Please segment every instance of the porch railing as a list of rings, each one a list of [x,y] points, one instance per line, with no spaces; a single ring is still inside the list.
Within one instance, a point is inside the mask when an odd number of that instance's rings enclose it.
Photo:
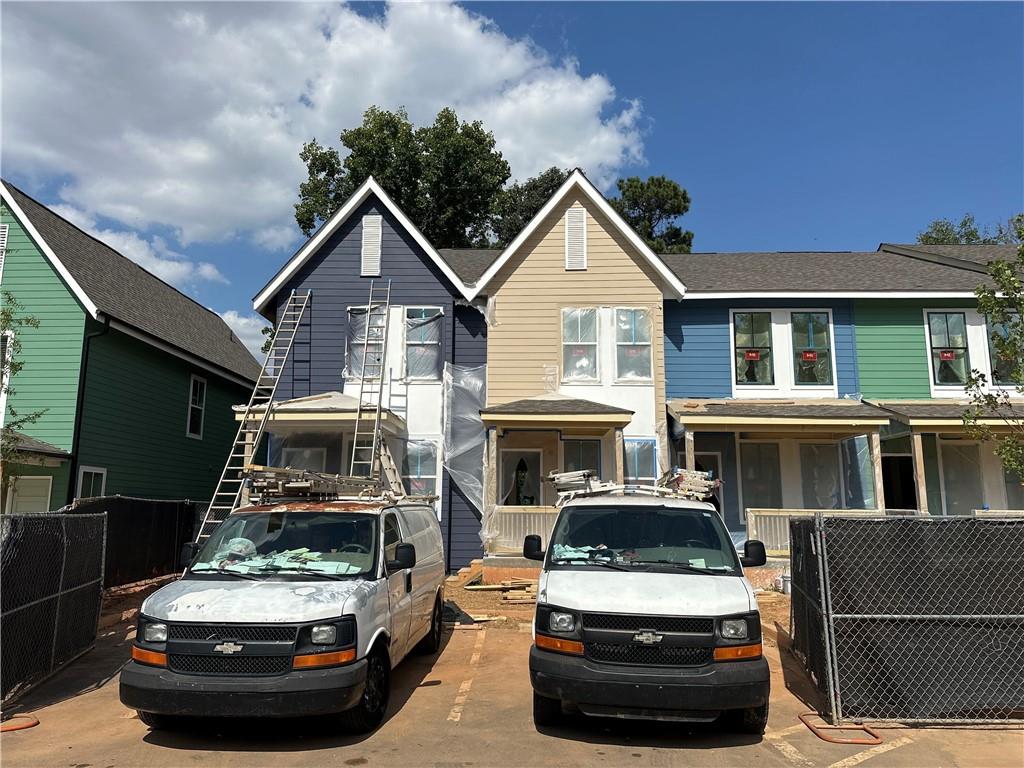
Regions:
[[[804,509],[765,509],[751,508],[746,510],[746,518],[747,538],[762,541],[769,556],[780,557],[788,557],[790,552],[789,525],[791,519],[798,518],[811,517],[824,510]],[[834,514],[846,516],[876,516],[881,515],[894,516],[913,515],[918,514],[916,510],[887,509],[883,510],[843,509],[825,510],[825,514]]]
[[[527,506],[498,506],[495,512],[495,520],[498,536],[493,540],[488,548],[487,554],[521,554],[525,535],[536,534],[540,536],[545,547],[559,510],[555,507]]]

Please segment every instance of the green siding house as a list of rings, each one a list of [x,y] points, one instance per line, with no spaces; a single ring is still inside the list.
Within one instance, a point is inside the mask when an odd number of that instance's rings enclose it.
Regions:
[[[39,418],[22,428],[16,465],[4,468],[0,502],[4,511],[45,511],[59,508],[75,498],[115,494],[147,498],[209,500],[236,432],[231,405],[247,400],[259,370],[259,365],[221,318],[4,181],[0,186],[0,289],[20,302],[22,314],[36,317],[39,326],[17,329],[22,369],[14,378],[0,410],[4,416],[40,413]],[[9,354],[9,340],[4,339],[4,354]]]

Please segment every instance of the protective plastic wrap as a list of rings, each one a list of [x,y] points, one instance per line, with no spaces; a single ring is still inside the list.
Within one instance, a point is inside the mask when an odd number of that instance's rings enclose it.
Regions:
[[[875,498],[874,483],[874,471],[869,440],[865,434],[843,440],[840,444],[846,491],[846,507],[852,509],[875,509],[878,505]]]
[[[486,366],[467,366],[453,365],[446,362],[444,366],[443,381],[445,409],[444,448],[443,465],[454,483],[474,507],[482,513],[485,521],[488,517],[483,502],[483,485],[486,433],[479,411],[485,407]]]
[[[443,314],[434,309],[407,309],[405,322],[406,346],[406,376],[415,379],[436,380],[441,372],[440,365],[442,359],[441,344]],[[415,312],[415,316],[409,315]]]

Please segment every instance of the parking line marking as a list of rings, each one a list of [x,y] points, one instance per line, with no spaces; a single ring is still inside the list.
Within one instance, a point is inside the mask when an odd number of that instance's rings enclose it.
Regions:
[[[472,675],[461,683],[457,694],[454,700],[453,705],[447,717],[447,721],[456,723],[460,722],[465,703],[474,680]],[[471,657],[469,664],[471,673],[474,672],[479,662],[486,633],[486,630],[481,630],[478,634],[473,648],[474,652]]]
[[[813,765],[812,761],[807,758],[794,746],[778,737],[770,736],[766,734],[764,738],[765,742],[777,749],[791,763],[802,765]],[[832,766],[829,768],[836,768]]]
[[[885,743],[871,748],[852,756],[834,763],[829,766],[829,768],[850,768],[875,757],[908,744],[912,743],[912,739],[908,737],[901,737],[891,742]]]

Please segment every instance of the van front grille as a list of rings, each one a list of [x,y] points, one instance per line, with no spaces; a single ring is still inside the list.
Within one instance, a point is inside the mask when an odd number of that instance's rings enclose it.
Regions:
[[[620,664],[658,666],[700,666],[712,661],[713,649],[709,647],[669,646],[665,647],[634,644],[620,644],[592,642],[585,645],[585,651],[588,658],[595,661]]]
[[[221,641],[232,640],[242,642],[295,642],[297,631],[296,626],[256,625],[175,624],[168,624],[169,640],[212,640]]]
[[[290,671],[292,664],[292,656],[223,656],[170,654],[169,659],[169,666],[172,671],[186,674],[205,675],[230,675],[261,676],[278,675]]]
[[[592,629],[636,632],[644,630],[666,633],[714,634],[714,620],[710,618],[636,615],[593,613],[583,613],[582,618],[583,629]]]

